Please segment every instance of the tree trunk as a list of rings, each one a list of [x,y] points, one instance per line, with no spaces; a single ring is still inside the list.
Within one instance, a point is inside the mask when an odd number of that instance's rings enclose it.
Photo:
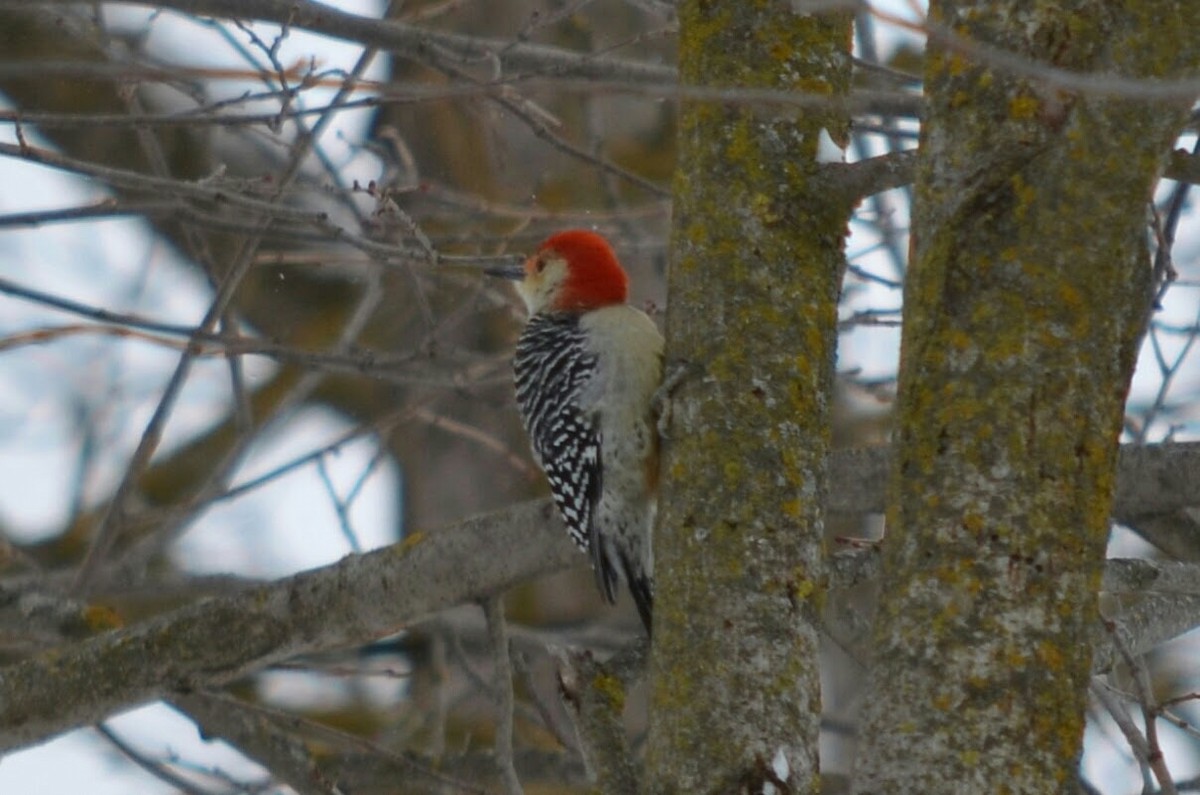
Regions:
[[[1197,43],[1181,4],[1165,2],[1029,4],[933,2],[930,54],[925,71],[929,108],[922,135],[913,226],[914,260],[906,286],[893,489],[889,510],[872,685],[867,697],[855,791],[867,793],[1054,792],[1072,788],[1081,746],[1100,583],[1124,402],[1151,297],[1151,273],[1147,251],[1147,203],[1169,147],[1186,118],[1186,103],[1151,105],[1141,99],[1063,90],[994,61],[993,46],[1018,55],[1016,70],[1163,77],[1196,60]]]
[[[653,648],[648,780],[652,792],[756,792],[776,776],[796,792],[816,792],[820,708],[817,619],[824,595],[822,537],[838,286],[849,205],[828,199],[832,187],[816,163],[819,131],[845,127],[830,110],[808,114],[697,102],[685,104],[681,113],[667,326],[668,375],[683,362],[693,368],[674,395],[671,427],[665,450],[662,514],[656,541],[656,612]],[[721,2],[686,2],[680,7],[681,71],[687,85],[788,89],[839,96],[848,88],[850,15],[802,16],[777,3],[760,6],[728,0]]]

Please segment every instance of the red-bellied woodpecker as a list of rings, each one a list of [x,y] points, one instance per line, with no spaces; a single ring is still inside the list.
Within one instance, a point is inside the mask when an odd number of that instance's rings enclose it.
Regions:
[[[530,315],[517,344],[514,365],[517,403],[537,461],[547,475],[553,497],[572,540],[591,558],[600,591],[610,603],[615,601],[618,578],[626,581],[648,633],[651,627],[652,583],[651,529],[655,515],[658,441],[653,404],[662,376],[663,337],[647,315],[627,304],[628,278],[605,239],[590,231],[572,230],[549,237],[522,267],[488,269],[489,274],[513,279]]]

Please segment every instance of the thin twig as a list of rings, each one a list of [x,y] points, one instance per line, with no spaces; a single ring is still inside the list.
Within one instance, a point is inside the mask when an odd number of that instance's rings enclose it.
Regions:
[[[184,777],[176,774],[168,768],[166,764],[151,759],[126,741],[104,723],[95,725],[95,730],[110,744],[140,768],[161,781],[187,795],[215,795],[211,791],[196,785]]]
[[[1113,643],[1123,659],[1132,678],[1138,702],[1141,708],[1145,730],[1145,749],[1146,763],[1157,781],[1164,795],[1177,795],[1172,776],[1167,766],[1164,754],[1159,740],[1156,721],[1160,709],[1154,697],[1148,671],[1142,658],[1132,652],[1121,632],[1113,630],[1109,633]]]
[[[496,595],[483,600],[482,607],[487,623],[492,652],[494,673],[494,686],[499,714],[499,723],[496,733],[495,746],[498,766],[508,795],[524,795],[515,767],[513,747],[513,736],[515,704],[512,667],[502,597]]]

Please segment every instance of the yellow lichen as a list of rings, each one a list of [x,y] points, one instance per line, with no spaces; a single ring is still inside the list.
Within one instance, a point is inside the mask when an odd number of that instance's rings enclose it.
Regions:
[[[418,531],[414,531],[405,535],[403,539],[397,546],[397,551],[402,555],[406,554],[412,549],[424,541],[425,535]]]
[[[625,703],[625,691],[619,679],[609,674],[599,674],[592,680],[592,687],[599,695],[603,696],[613,710],[618,713],[623,711]]]
[[[1040,106],[1039,100],[1034,97],[1027,95],[1020,95],[1010,99],[1009,104],[1009,113],[1010,117],[1020,120],[1026,120],[1035,118],[1039,112]]]
[[[83,612],[83,619],[86,625],[90,630],[98,632],[124,627],[124,621],[116,611],[106,606],[92,604],[86,607]]]

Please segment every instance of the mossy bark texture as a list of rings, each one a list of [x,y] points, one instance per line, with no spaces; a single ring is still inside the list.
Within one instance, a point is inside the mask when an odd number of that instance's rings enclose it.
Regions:
[[[758,790],[775,776],[785,780],[792,793],[815,792],[820,708],[816,624],[824,591],[821,545],[839,276],[849,206],[829,199],[833,192],[815,161],[820,129],[845,127],[832,112],[780,116],[777,109],[694,101],[681,109],[667,325],[669,372],[682,361],[695,368],[674,394],[671,428],[665,450],[662,508],[656,544],[656,618],[652,665],[652,710],[648,760],[648,789],[653,792],[722,793]],[[844,14],[800,15],[786,3],[689,2],[680,4],[682,78],[689,85],[783,88],[835,97],[848,87],[850,18]]]
[[[1091,657],[1123,405],[1151,295],[1146,204],[1187,108],[1106,93],[1070,92],[1031,75],[1016,77],[990,54],[1001,50],[1037,64],[1071,72],[1161,78],[1195,69],[1199,37],[1188,19],[1195,7],[1181,2],[942,2],[931,3],[932,37],[926,72],[928,115],[922,134],[913,226],[914,258],[906,289],[895,459],[871,691],[867,697],[855,789],[862,793],[1040,793],[1073,791],[1084,723]]]

